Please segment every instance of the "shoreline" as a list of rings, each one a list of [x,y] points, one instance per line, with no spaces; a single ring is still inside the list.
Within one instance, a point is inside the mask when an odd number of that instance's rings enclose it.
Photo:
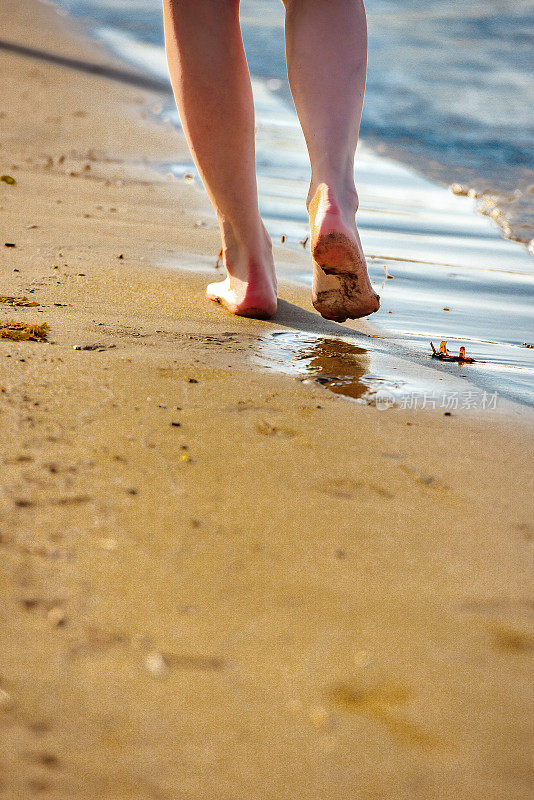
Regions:
[[[206,276],[168,266],[190,255],[208,265],[220,249],[217,229],[195,225],[207,207],[195,185],[165,179],[156,166],[185,156],[184,143],[174,128],[151,124],[144,110],[160,102],[157,94],[0,50],[5,81],[0,107],[1,172],[16,177],[17,185],[0,184],[0,221],[9,247],[0,246],[1,296],[28,297],[37,307],[0,306],[0,319],[50,325],[49,343],[0,341],[0,519],[1,577],[0,724],[4,738],[0,792],[7,798],[162,800],[265,800],[355,797],[425,800],[459,796],[464,800],[524,800],[531,795],[528,764],[532,650],[530,558],[532,549],[530,411],[510,404],[497,413],[392,408],[383,412],[254,362],[278,331],[329,338],[338,330],[364,351],[374,330],[364,322],[340,330],[314,314],[306,290],[284,283],[280,315],[271,323],[233,317],[203,299]],[[75,25],[41,3],[6,0],[0,18],[9,41],[119,69],[113,58],[79,35]],[[360,353],[363,375],[375,356]],[[278,245],[277,260],[293,258]]]
[[[360,203],[358,222],[373,284],[382,297],[382,310],[371,323],[377,335],[385,337],[398,352],[404,352],[408,360],[429,366],[430,341],[439,342],[445,339],[464,347],[475,362],[468,370],[478,392],[497,393],[529,407],[534,403],[531,387],[534,376],[534,356],[528,346],[531,290],[534,286],[533,262],[522,245],[502,239],[494,220],[475,213],[473,198],[455,195],[403,166],[361,145],[358,150],[357,166]],[[310,282],[309,257],[301,246],[309,231],[303,201],[306,191],[307,158],[294,110],[269,88],[269,82],[253,75],[260,209],[274,243],[283,243],[277,249],[278,277],[307,286]],[[163,49],[123,30],[119,22],[117,27],[94,29],[92,34],[124,62],[165,84],[167,69]],[[161,165],[162,175],[169,170],[178,179],[200,180],[190,156]],[[173,104],[164,99],[151,113],[156,122],[180,126]],[[214,220],[210,210],[207,223]]]
[[[367,11],[370,37],[368,111],[364,116],[361,134],[366,142],[374,151],[412,168],[444,187],[455,186],[457,192],[476,198],[479,211],[491,217],[499,226],[503,237],[527,245],[534,232],[532,225],[532,203],[528,187],[532,182],[532,155],[525,152],[525,119],[519,119],[515,146],[504,130],[501,144],[511,158],[511,150],[516,148],[515,159],[511,159],[507,171],[498,158],[491,168],[487,160],[488,137],[492,133],[478,126],[478,138],[471,135],[467,153],[464,138],[462,157],[457,153],[455,158],[441,147],[438,159],[442,164],[436,162],[435,143],[430,150],[427,136],[420,142],[413,126],[413,114],[408,124],[412,127],[400,140],[386,103],[381,115],[377,108],[377,92],[382,95],[381,102],[385,103],[384,91],[376,86],[384,77],[383,59],[393,52],[409,93],[412,84],[417,84],[417,76],[409,71],[403,52],[411,43],[398,38],[404,24],[412,25],[417,18],[423,25],[420,54],[426,64],[422,74],[430,74],[437,66],[430,55],[429,43],[436,37],[437,30],[432,31],[432,24],[420,10],[406,16],[407,9],[401,5],[398,15],[392,20],[385,9],[380,10],[380,4],[368,3]],[[70,13],[85,21],[95,37],[109,45],[114,53],[128,62],[138,61],[140,45],[147,50],[148,72],[160,72],[158,50],[162,50],[154,35],[154,26],[158,25],[158,6],[153,3],[144,4],[135,34],[128,30],[127,17],[115,8],[115,14],[109,1],[81,3],[77,0],[70,0],[67,4]],[[274,94],[293,107],[288,85],[282,76],[283,70],[283,12],[274,6],[267,8],[260,38],[268,37],[272,68],[266,68],[258,54],[259,41],[254,32],[261,3],[256,0],[245,0],[241,9],[245,45],[253,75],[269,75],[276,85]],[[525,87],[516,84],[520,106],[529,106]],[[456,147],[460,145],[458,126],[455,119],[451,131]],[[473,150],[479,151],[478,143],[486,154],[486,158],[474,157],[479,169],[472,164]],[[477,43],[487,49],[488,42],[482,33],[483,23],[479,18],[478,33],[483,35]],[[478,89],[487,101],[491,89],[486,81]],[[460,30],[467,19],[461,12],[453,17]],[[514,36],[519,32],[506,27],[504,36]],[[455,85],[454,68],[452,74],[446,70],[446,77]],[[410,147],[407,141],[414,134],[417,141]],[[522,73],[519,69],[515,76],[521,85]],[[462,111],[469,119],[469,107],[464,105]],[[399,78],[389,73],[389,82]],[[502,101],[502,85],[500,96],[497,89],[497,100]],[[146,59],[141,57],[144,70],[147,66]],[[388,39],[384,30],[390,30],[392,35]],[[435,135],[435,122],[429,121]],[[425,96],[418,98],[424,102]]]

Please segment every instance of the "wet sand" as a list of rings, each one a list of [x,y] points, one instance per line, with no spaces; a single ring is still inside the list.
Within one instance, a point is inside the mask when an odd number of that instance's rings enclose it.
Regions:
[[[522,800],[530,796],[531,672],[534,641],[530,571],[532,545],[531,411],[502,403],[496,412],[387,409],[351,400],[299,375],[265,367],[265,347],[282,331],[327,339],[340,330],[313,314],[307,291],[283,284],[280,313],[272,323],[233,318],[202,298],[207,275],[173,269],[174,259],[212,271],[220,242],[213,226],[194,227],[206,212],[203,196],[193,184],[166,180],[156,166],[185,152],[178,132],[150,123],[144,111],[160,101],[156,93],[20,54],[0,52],[4,80],[0,105],[1,172],[15,177],[16,185],[0,184],[2,237],[16,247],[1,246],[1,296],[28,297],[37,307],[0,306],[0,319],[50,325],[48,343],[0,341],[1,552],[0,797],[224,800],[350,798],[401,800]],[[47,6],[6,0],[0,12],[4,38],[38,49],[119,69],[121,65],[85,41]],[[353,326],[355,347],[374,331],[365,321]],[[365,351],[352,371],[358,381],[368,369]],[[320,344],[309,358],[319,360],[326,346]]]

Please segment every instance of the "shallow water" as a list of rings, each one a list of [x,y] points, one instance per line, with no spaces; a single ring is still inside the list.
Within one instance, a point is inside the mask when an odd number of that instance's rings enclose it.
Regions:
[[[453,195],[444,188],[402,166],[361,147],[357,170],[361,205],[357,216],[373,286],[381,296],[381,310],[370,318],[373,324],[408,350],[430,357],[430,341],[450,340],[456,349],[463,345],[476,362],[470,366],[470,377],[487,392],[498,392],[527,405],[534,402],[534,350],[523,346],[533,341],[534,262],[522,245],[504,240],[490,220],[473,212],[473,200]],[[280,110],[269,108],[262,112],[262,91],[257,91],[260,206],[263,217],[273,238],[285,237],[285,247],[300,254],[308,232],[306,211],[303,202],[307,188],[307,159],[298,129],[292,128]],[[294,262],[279,269],[280,276],[311,286],[310,264],[296,257]],[[172,167],[178,177],[195,170],[190,162]],[[457,365],[449,364],[445,368],[457,376]]]
[[[402,347],[385,346],[378,336],[366,336],[351,330],[345,337],[307,332],[278,331],[254,340],[252,360],[266,369],[274,369],[308,383],[317,383],[329,391],[375,407],[380,411],[396,408],[409,409],[440,409],[444,411],[463,409],[486,411],[497,409],[499,402],[498,394],[481,390],[468,381],[456,378],[469,379],[468,364],[455,364],[455,381],[450,375],[445,376],[423,359],[411,359]]]
[[[440,395],[437,380],[429,381],[420,375],[408,377],[406,365],[385,356],[371,344],[366,348],[339,337],[328,337],[316,334],[280,331],[256,340],[253,360],[265,368],[274,368],[278,371],[295,376],[304,382],[314,381],[332,392],[376,407],[380,410],[406,405],[408,397],[427,398]]]
[[[381,310],[371,321],[413,353],[428,354],[430,341],[453,340],[477,360],[469,372],[482,388],[527,403],[533,403],[534,351],[523,346],[533,340],[533,314],[534,262],[523,245],[504,240],[491,218],[473,213],[474,200],[456,195],[409,168],[378,154],[378,149],[417,164],[418,168],[442,178],[450,171],[451,179],[492,176],[512,189],[522,181],[533,158],[529,136],[530,111],[524,40],[528,32],[529,7],[521,0],[513,5],[493,2],[467,6],[432,0],[426,3],[392,4],[375,0],[367,3],[371,42],[368,90],[356,171],[360,200],[358,222],[373,284],[383,299]],[[275,0],[242,0],[242,20],[255,97],[257,129],[257,159],[261,213],[273,239],[283,238],[290,256],[281,275],[304,285],[311,282],[309,261],[302,262],[302,245],[308,234],[305,206],[309,169],[303,138],[288,94],[283,51],[283,10]],[[162,44],[160,3],[113,0],[64,0],[63,7],[88,17],[93,32],[124,59],[151,74],[168,79]],[[179,177],[196,172],[191,160],[181,164],[161,165]],[[171,100],[160,116],[180,125]],[[495,36],[496,14],[503,23]],[[455,375],[456,365],[445,365]],[[520,199],[529,206],[529,194]]]

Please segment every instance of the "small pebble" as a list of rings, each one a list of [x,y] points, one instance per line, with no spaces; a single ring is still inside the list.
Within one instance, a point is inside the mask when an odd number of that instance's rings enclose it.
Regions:
[[[118,544],[116,539],[109,537],[102,537],[98,542],[100,547],[104,549],[109,551],[117,549]]]
[[[57,757],[53,754],[49,753],[43,753],[39,756],[38,760],[43,766],[53,768],[57,767],[59,765],[59,761]]]
[[[60,627],[66,624],[66,616],[65,611],[61,608],[56,606],[52,608],[48,611],[47,617],[50,623],[55,627]]]
[[[145,666],[149,672],[156,677],[163,677],[167,673],[168,669],[163,656],[158,651],[153,651],[147,655],[145,659]]]

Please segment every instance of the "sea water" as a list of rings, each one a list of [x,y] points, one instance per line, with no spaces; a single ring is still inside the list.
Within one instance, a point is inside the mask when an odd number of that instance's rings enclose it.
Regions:
[[[533,340],[534,261],[524,245],[502,237],[528,242],[534,234],[534,156],[532,50],[528,43],[534,28],[534,11],[530,0],[499,2],[495,0],[466,4],[457,0],[367,0],[369,39],[368,79],[356,172],[360,201],[358,221],[373,283],[382,298],[382,308],[372,322],[418,352],[428,351],[430,340],[447,339],[456,350],[462,344],[477,360],[469,373],[488,390],[496,390],[522,402],[533,402],[534,350],[524,346]],[[305,146],[290,96],[284,56],[284,10],[279,0],[241,0],[241,23],[254,90],[257,130],[256,146],[261,212],[272,237],[297,250],[307,235],[306,197],[309,169]],[[92,34],[137,68],[168,81],[163,45],[161,5],[157,0],[61,0],[62,8],[83,18]],[[309,270],[286,267],[286,277],[310,284]],[[191,161],[169,166],[177,177],[195,171]],[[472,197],[455,196],[445,186],[459,183]],[[161,115],[180,124],[171,99]],[[473,213],[478,204],[487,216]]]

